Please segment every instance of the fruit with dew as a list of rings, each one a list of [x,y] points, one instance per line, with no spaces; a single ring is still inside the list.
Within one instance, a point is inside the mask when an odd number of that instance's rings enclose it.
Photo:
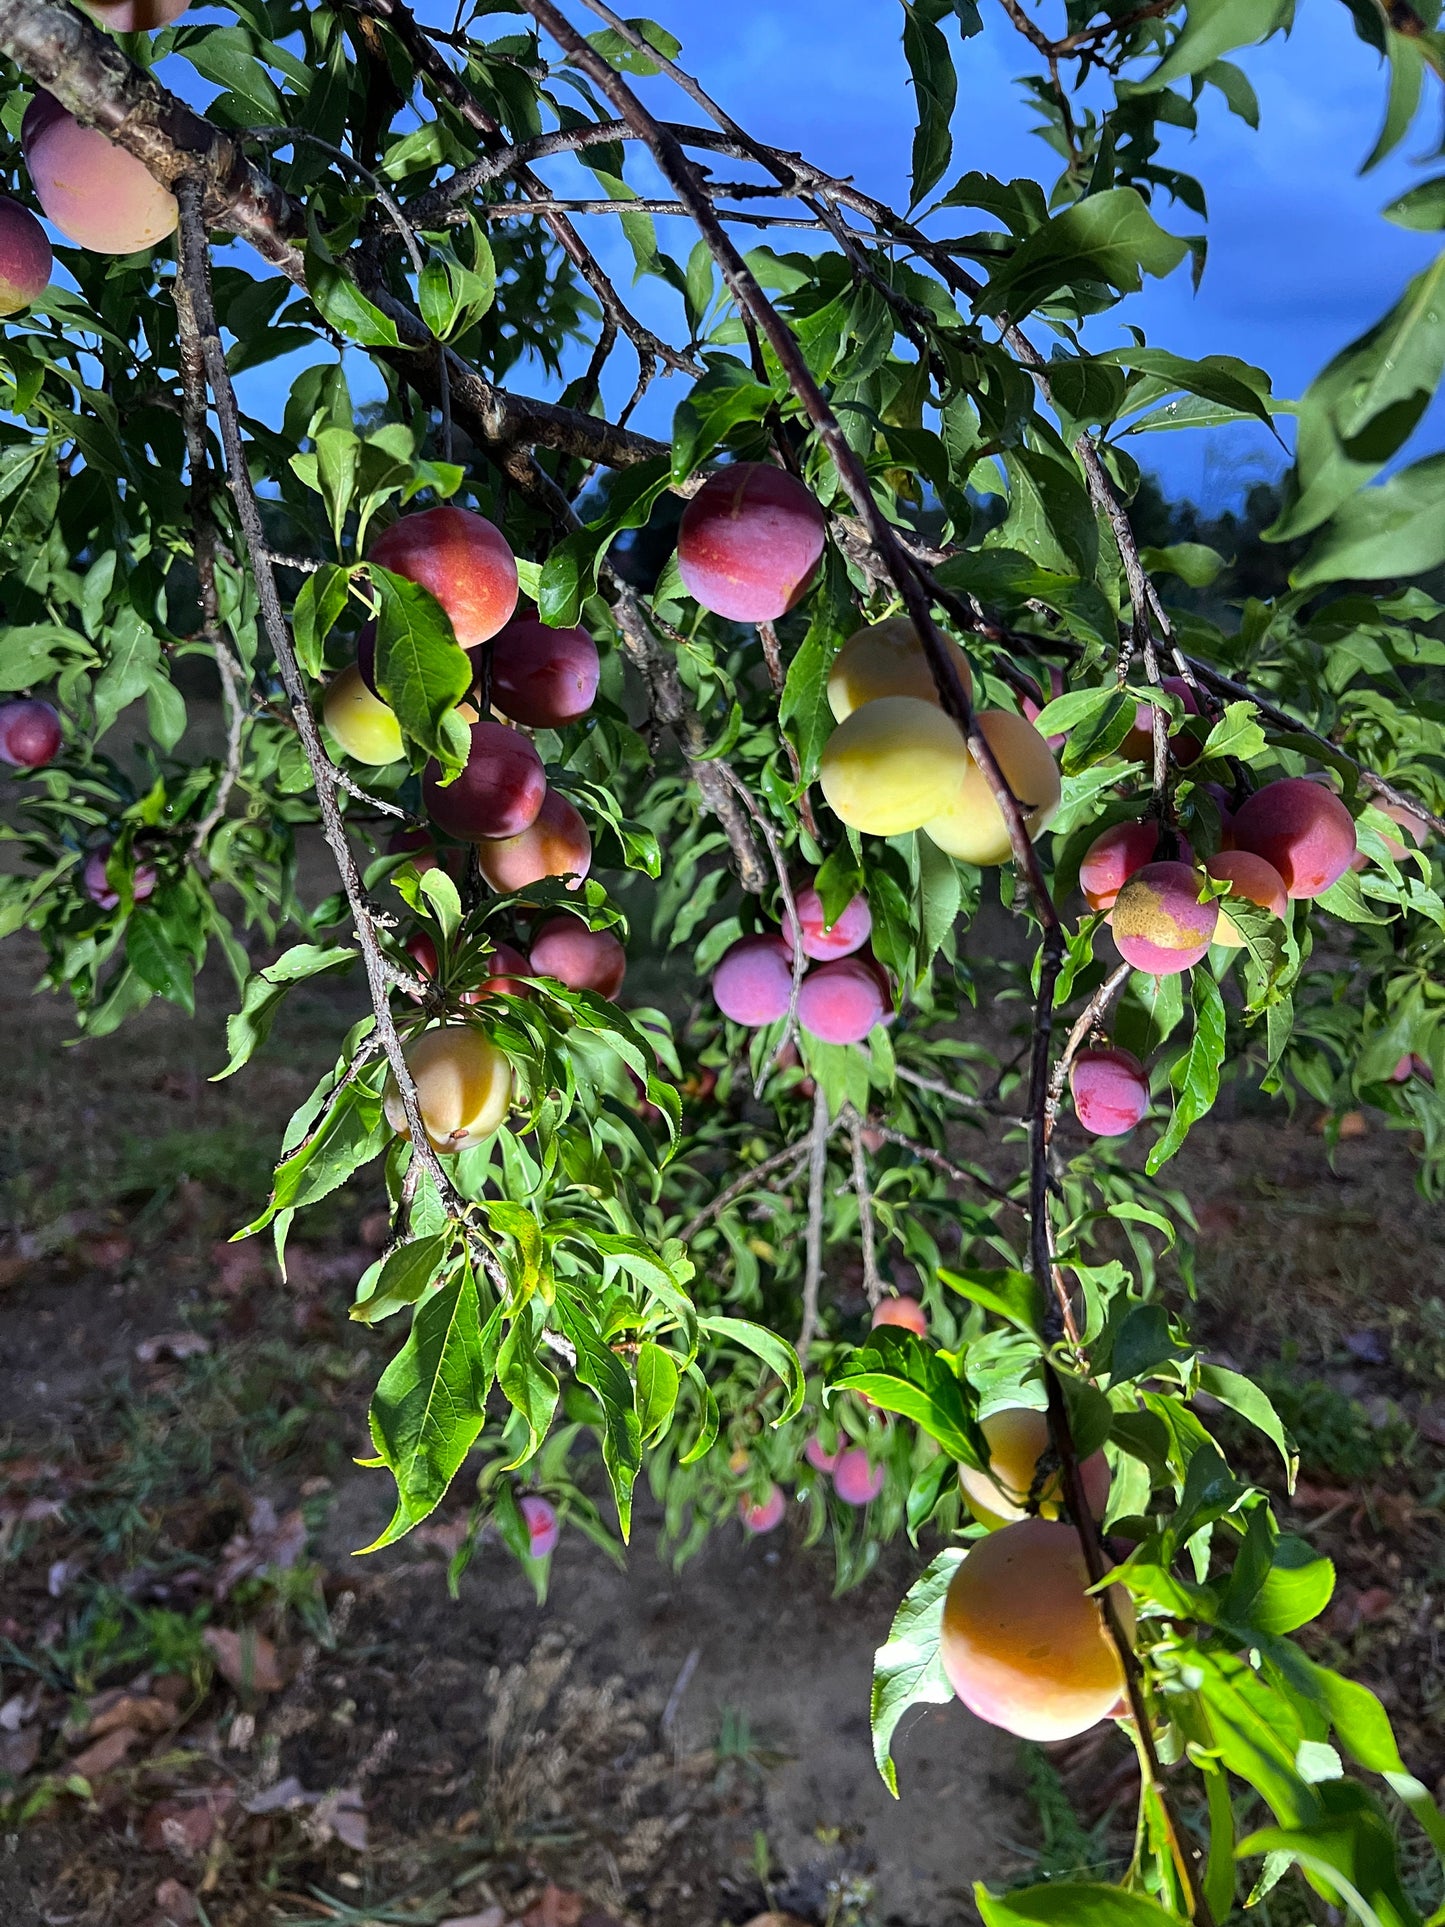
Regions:
[[[107,844],[89,852],[82,870],[83,888],[92,901],[105,911],[119,907],[120,895],[107,876],[107,868],[113,845]],[[158,882],[158,872],[153,864],[139,859],[135,864],[131,879],[132,900],[137,904],[145,901],[153,894]]]
[[[593,637],[581,628],[551,628],[535,618],[513,618],[493,641],[491,694],[495,706],[514,721],[529,728],[561,727],[580,718],[592,708],[601,674],[598,650]]]
[[[1235,814],[1233,834],[1236,847],[1263,858],[1279,873],[1290,899],[1312,899],[1324,893],[1348,870],[1358,848],[1355,824],[1343,802],[1326,785],[1291,776],[1271,783],[1251,795]]]
[[[519,590],[516,559],[504,536],[490,521],[473,511],[447,504],[401,516],[371,546],[369,560],[427,589],[446,612],[461,647],[472,649],[499,633],[515,612]]]
[[[623,984],[627,962],[625,948],[611,931],[593,929],[569,914],[548,919],[537,931],[531,943],[531,963],[533,975],[555,978],[570,989],[592,991],[605,998],[614,1000]]]
[[[53,266],[53,256],[50,243],[40,223],[29,209],[9,198],[0,198],[0,315],[9,315],[29,307],[42,295],[49,283]]]
[[[1430,825],[1422,815],[1406,806],[1388,802],[1376,801],[1373,806],[1406,832],[1418,849],[1424,847],[1430,834]],[[1384,833],[1382,838],[1389,853],[1397,862],[1406,854],[1406,843]],[[1359,872],[1368,866],[1370,859],[1363,850],[1357,850],[1350,867]]]
[[[872,926],[871,913],[865,898],[859,894],[853,897],[831,925],[826,922],[821,897],[815,888],[808,886],[795,895],[803,951],[808,958],[820,961],[830,961],[847,956],[858,950],[870,937]],[[784,911],[783,937],[790,950],[793,942],[792,918]]]
[[[1200,901],[1201,881],[1198,871],[1183,861],[1163,861],[1146,864],[1125,883],[1114,904],[1112,918],[1114,940],[1121,956],[1135,968],[1159,977],[1181,973],[1199,962],[1206,954],[1217,929],[1218,913],[1214,901]]]
[[[1009,711],[981,711],[975,719],[1021,809],[1030,840],[1036,840],[1057,812],[1061,798],[1060,773],[1046,741],[1029,721]],[[1011,846],[1007,825],[981,766],[969,755],[963,781],[946,807],[923,822],[924,833],[944,852],[975,865],[998,865],[1010,858]]]
[[[881,1326],[890,1326],[902,1328],[922,1338],[928,1333],[928,1318],[925,1309],[916,1298],[906,1295],[890,1295],[882,1298],[872,1312],[869,1328],[875,1329]]]
[[[173,23],[187,11],[191,0],[85,0],[85,4],[99,24],[115,32],[151,31]]]
[[[839,723],[863,705],[886,697],[905,696],[939,705],[936,685],[915,627],[907,616],[896,616],[857,631],[841,648],[830,669],[827,686],[828,704]],[[972,702],[973,682],[970,666],[960,646],[949,637],[948,642],[965,693]]]
[[[340,749],[354,761],[370,766],[382,766],[398,761],[404,753],[403,736],[393,710],[368,688],[357,665],[353,663],[342,669],[327,686],[322,705],[322,719]]]
[[[110,255],[125,255],[153,248],[175,231],[180,216],[175,196],[152,176],[144,164],[97,129],[83,126],[57,101],[44,91],[38,92],[25,112],[21,132],[23,156],[43,212],[67,238],[89,251]]]
[[[979,1717],[1024,1739],[1048,1743],[1080,1735],[1111,1714],[1124,1692],[1124,1672],[1097,1598],[1088,1592],[1089,1576],[1073,1526],[1029,1517],[973,1543],[954,1576],[945,1599],[939,1653],[944,1671],[963,1704]],[[1132,1637],[1133,1603],[1116,1587],[1114,1607]]]
[[[1153,756],[1153,715],[1155,706],[1146,701],[1136,705],[1135,721],[1120,746],[1119,755],[1129,760],[1139,761],[1152,766]],[[1203,744],[1189,733],[1177,733],[1170,736],[1171,753],[1179,767],[1187,767],[1199,759]],[[1163,678],[1162,689],[1180,699],[1186,716],[1199,716],[1200,710],[1196,693],[1181,676]],[[1165,709],[1165,722],[1172,727],[1172,720]]]
[[[470,727],[470,744],[466,764],[456,780],[444,786],[439,765],[429,764],[422,783],[423,802],[429,816],[449,835],[468,840],[512,838],[531,827],[540,815],[547,789],[545,770],[532,741],[515,728],[489,720],[479,720]]]
[[[507,1116],[512,1096],[512,1072],[508,1059],[481,1031],[468,1025],[451,1025],[425,1031],[406,1044],[405,1058],[415,1084],[422,1123],[431,1146],[439,1153],[459,1152],[491,1138]],[[388,1078],[383,1105],[388,1124],[401,1136],[409,1139],[410,1131],[395,1075]]]
[[[481,871],[487,882],[499,893],[520,892],[548,878],[569,878],[568,888],[577,889],[589,872],[592,854],[591,839],[580,813],[564,795],[548,786],[534,821],[517,835],[479,840],[476,845]]]
[[[841,1441],[832,1448],[827,1447],[819,1434],[813,1433],[804,1445],[804,1456],[808,1464],[820,1472],[829,1475],[834,1472],[846,1449]]]
[[[778,619],[803,598],[815,578],[824,547],[824,516],[817,501],[804,485],[784,471],[767,464],[737,462],[711,475],[685,509],[679,528],[677,555],[679,572],[690,595],[706,610],[734,621],[753,623]]]
[[[1062,1475],[1057,1469],[1047,1476],[1036,1496],[1034,1490],[1040,1461],[1051,1447],[1046,1413],[1032,1407],[1007,1407],[994,1411],[980,1423],[990,1451],[988,1471],[961,1465],[958,1479],[964,1499],[974,1517],[992,1530],[1029,1516],[1029,1498],[1034,1497],[1036,1511],[1046,1519],[1057,1519],[1062,1508]],[[1111,1478],[1103,1450],[1093,1453],[1079,1468],[1091,1516],[1100,1518],[1107,1505]]]
[[[519,1510],[528,1533],[530,1556],[535,1559],[545,1558],[554,1550],[560,1536],[560,1525],[556,1511],[551,1503],[538,1495],[529,1494],[519,1500]]]
[[[1229,914],[1229,899],[1238,897],[1264,908],[1277,918],[1284,918],[1287,910],[1287,895],[1283,881],[1277,870],[1263,858],[1243,849],[1221,851],[1208,859],[1204,867],[1211,878],[1231,884],[1230,897],[1217,900],[1218,919],[1213,941],[1226,948],[1235,949],[1244,947],[1244,938]]]
[[[38,769],[50,763],[59,752],[64,737],[58,712],[48,703],[31,697],[0,702],[0,763],[27,770]]]
[[[1101,833],[1087,849],[1080,865],[1079,882],[1089,908],[1095,911],[1111,910],[1124,883],[1158,855],[1163,829],[1158,819],[1151,817],[1140,820],[1115,824]],[[1192,862],[1192,851],[1184,839],[1178,839],[1181,860]]]
[[[964,735],[939,707],[911,696],[883,697],[854,710],[832,733],[821,756],[819,778],[828,804],[846,825],[870,834],[890,836],[918,828],[948,809],[958,795],[971,766]]]
[[[866,1450],[860,1446],[843,1451],[832,1472],[834,1489],[840,1500],[852,1507],[864,1507],[880,1494],[886,1482],[884,1467],[872,1463]]]
[[[721,1014],[734,1022],[756,1028],[779,1020],[788,1012],[792,983],[792,965],[785,940],[773,933],[744,936],[731,946],[714,970],[711,989]]]
[[[840,1045],[860,1043],[885,1016],[885,1001],[877,972],[860,959],[851,957],[818,966],[807,975],[801,986],[798,1003],[798,1019],[802,1028],[821,1042]]]
[[[764,1497],[760,1500],[746,1494],[739,1499],[739,1515],[745,1531],[753,1537],[771,1532],[782,1522],[786,1508],[785,1496],[777,1484],[770,1484]]]
[[[1139,1059],[1125,1049],[1110,1046],[1080,1050],[1070,1069],[1070,1086],[1078,1121],[1093,1136],[1108,1137],[1124,1136],[1137,1126],[1150,1108],[1149,1077]]]

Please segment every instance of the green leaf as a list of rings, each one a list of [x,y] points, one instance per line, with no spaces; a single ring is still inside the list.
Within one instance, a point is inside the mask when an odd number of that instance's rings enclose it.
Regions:
[[[555,1305],[558,1320],[576,1350],[576,1377],[596,1393],[603,1412],[603,1456],[618,1513],[619,1526],[624,1543],[630,1539],[632,1489],[641,1463],[641,1429],[632,1380],[622,1362],[601,1336],[587,1304],[559,1290]]]
[[[455,1233],[449,1229],[402,1244],[389,1255],[380,1268],[371,1291],[353,1305],[350,1316],[357,1322],[374,1324],[398,1310],[417,1302],[437,1275],[455,1241]]]
[[[373,565],[370,572],[378,599],[375,675],[379,694],[394,712],[404,734],[436,758],[446,771],[461,766],[451,735],[442,725],[469,688],[472,674],[469,658],[456,640],[447,614],[429,591],[403,577]]]
[[[177,945],[160,914],[151,906],[139,906],[127,922],[125,946],[127,961],[141,981],[157,994],[176,1004],[190,1016],[195,1014],[194,969],[190,960]]]
[[[107,657],[93,687],[97,738],[112,726],[122,709],[143,696],[160,660],[159,641],[153,630],[130,608],[121,611],[107,635]]]
[[[910,1419],[930,1435],[951,1458],[981,1470],[988,1462],[988,1448],[968,1404],[963,1384],[937,1353],[911,1334],[884,1326],[871,1334],[868,1342],[844,1359],[829,1388],[861,1393],[883,1408]]]
[[[1252,701],[1229,702],[1224,713],[1211,729],[1201,754],[1204,759],[1234,756],[1247,763],[1260,756],[1266,747],[1266,738],[1258,720],[1258,712]]]
[[[1335,1579],[1334,1563],[1297,1538],[1282,1537],[1274,1549],[1274,1560],[1248,1610],[1248,1624],[1257,1631],[1279,1635],[1288,1634],[1316,1619],[1325,1609],[1334,1593]]]
[[[1445,561],[1445,455],[1437,455],[1414,463],[1381,485],[1364,490],[1344,502],[1290,577],[1292,587],[1303,591],[1342,579],[1373,580],[1424,573]],[[1282,525],[1277,523],[1271,534],[1279,534]]]
[[[1042,1886],[1013,1891],[1003,1896],[992,1895],[978,1882],[974,1889],[975,1901],[985,1927],[1167,1927],[1177,1927],[1177,1917],[1150,1898],[1115,1888],[1077,1882],[1052,1882]]]
[[[949,1547],[939,1553],[906,1593],[895,1614],[886,1643],[875,1652],[871,1701],[871,1726],[874,1756],[879,1772],[896,1799],[899,1793],[896,1766],[891,1756],[892,1739],[902,1717],[913,1705],[942,1705],[955,1697],[939,1659],[943,1604],[949,1585],[965,1555],[965,1548]]]
[[[917,123],[912,152],[912,191],[910,205],[916,207],[942,177],[952,155],[951,120],[957,99],[957,76],[948,42],[936,23],[946,8],[946,0],[904,0],[903,46],[917,102]]]
[[[1419,184],[1381,209],[1385,218],[1402,227],[1423,232],[1438,232],[1445,228],[1445,174]]]
[[[1266,40],[1293,20],[1295,0],[1188,0],[1184,23],[1167,54],[1143,81],[1136,84],[1135,91],[1154,91],[1207,68],[1225,53]]]
[[[657,63],[636,47],[622,34],[611,27],[588,35],[589,45],[619,71],[645,77],[652,76],[661,71]],[[626,23],[634,35],[672,61],[681,52],[682,44],[671,32],[648,18],[631,18]]]
[[[1038,1336],[1042,1323],[1042,1307],[1036,1282],[1030,1275],[1016,1270],[971,1270],[962,1273],[940,1268],[938,1275],[941,1282],[963,1296],[991,1311],[1030,1336]]]
[[[321,318],[343,336],[364,346],[398,347],[400,340],[395,322],[364,295],[333,255],[316,222],[315,215],[308,211],[309,239],[305,251],[306,286]]]
[[[94,661],[94,651],[80,634],[56,625],[47,623],[0,628],[0,695],[28,689],[49,681],[71,663]]]
[[[1226,1039],[1226,1015],[1218,984],[1206,969],[1194,969],[1191,982],[1195,1022],[1194,1035],[1187,1054],[1170,1075],[1177,1093],[1174,1114],[1163,1136],[1151,1150],[1145,1169],[1151,1176],[1179,1149],[1192,1126],[1212,1108],[1218,1093]]]
[[[1135,188],[1118,187],[1084,199],[1035,230],[993,274],[978,301],[979,313],[994,316],[1006,313],[1015,321],[1071,283],[1102,281],[1123,293],[1138,292],[1145,274],[1160,278],[1172,272],[1189,254],[1188,243],[1162,229]]]
[[[475,1282],[470,1265],[464,1265],[453,1280],[420,1305],[404,1347],[383,1373],[371,1405],[370,1426],[377,1453],[396,1479],[398,1498],[395,1514],[385,1530],[365,1551],[374,1551],[395,1542],[436,1508],[483,1425],[501,1310],[493,1313],[484,1336]]]
[[[358,953],[350,946],[318,946],[305,944],[292,947],[275,962],[249,978],[243,991],[241,1009],[227,1018],[227,1039],[230,1055],[226,1066],[210,1080],[219,1082],[244,1066],[268,1036],[281,1002],[295,984],[355,961]]]
[[[1201,543],[1186,541],[1160,547],[1146,547],[1140,550],[1140,559],[1149,574],[1173,574],[1192,588],[1208,587],[1218,576],[1224,566],[1224,558],[1213,549]]]
[[[636,1364],[636,1406],[644,1442],[649,1442],[663,1435],[669,1426],[675,1409],[680,1385],[678,1366],[671,1352],[651,1341],[646,1341],[639,1346]]]
[[[513,1470],[533,1456],[549,1430],[560,1392],[557,1378],[538,1357],[530,1312],[526,1307],[513,1318],[497,1355],[496,1380],[515,1413],[522,1419],[527,1431],[527,1443],[504,1470]]]
[[[1246,1376],[1227,1368],[1208,1363],[1199,1365],[1197,1377],[1200,1389],[1243,1417],[1275,1445],[1284,1463],[1288,1480],[1292,1486],[1298,1463],[1298,1455],[1272,1403],[1264,1392]]]
[[[1387,1821],[1373,1806],[1363,1788],[1344,1780],[1318,1788],[1327,1811],[1305,1827],[1271,1827],[1260,1829],[1239,1843],[1237,1855],[1284,1854],[1308,1872],[1327,1894],[1343,1902],[1362,1927],[1417,1927],[1420,1919],[1401,1882],[1395,1840]]]
[[[780,1427],[801,1410],[805,1389],[804,1375],[795,1350],[786,1340],[759,1324],[728,1316],[713,1316],[699,1320],[702,1330],[712,1336],[727,1339],[755,1355],[774,1371],[784,1383],[788,1394],[785,1408],[775,1423]]]

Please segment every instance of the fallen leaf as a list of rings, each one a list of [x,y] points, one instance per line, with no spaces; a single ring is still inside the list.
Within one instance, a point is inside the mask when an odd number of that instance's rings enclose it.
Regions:
[[[307,1791],[299,1780],[293,1775],[279,1780],[270,1787],[243,1800],[242,1805],[247,1813],[258,1815],[286,1809],[314,1805],[322,1796]]]
[[[208,1354],[211,1349],[210,1341],[199,1333],[192,1331],[178,1331],[158,1334],[137,1344],[135,1355],[141,1363],[153,1364],[164,1358],[183,1360],[192,1356]]]
[[[284,1677],[273,1642],[250,1628],[238,1633],[230,1629],[210,1627],[203,1634],[204,1643],[213,1656],[218,1670],[230,1685],[240,1691],[267,1693],[279,1691],[284,1684]]]
[[[577,1927],[588,1910],[588,1904],[582,1895],[558,1887],[555,1883],[548,1882],[541,1895],[522,1916],[522,1927]]]
[[[1368,1589],[1360,1594],[1356,1603],[1356,1609],[1362,1621],[1371,1622],[1381,1619],[1388,1613],[1395,1603],[1395,1595],[1389,1588],[1377,1586]]]
[[[175,1797],[159,1802],[146,1813],[141,1826],[142,1845],[151,1852],[170,1851],[185,1859],[197,1858],[206,1852],[226,1812],[235,1802],[235,1791],[228,1787],[205,1789],[198,1797]]]
[[[91,1717],[86,1732],[87,1739],[97,1739],[121,1727],[134,1727],[138,1732],[155,1734],[165,1731],[174,1721],[174,1708],[160,1698],[147,1695],[139,1696],[123,1690],[102,1695],[91,1702]]]
[[[368,1844],[368,1830],[366,1817],[360,1806],[360,1796],[356,1795],[356,1805],[340,1804],[328,1818],[329,1829],[341,1843],[357,1852],[365,1852]]]
[[[498,1905],[492,1905],[481,1912],[458,1917],[451,1917],[439,1923],[439,1927],[504,1927],[506,1917],[504,1909]]]
[[[222,1602],[243,1578],[268,1569],[291,1569],[305,1550],[307,1536],[306,1519],[298,1507],[278,1518],[273,1502],[260,1496],[250,1504],[247,1531],[232,1536],[222,1551],[221,1562],[213,1587],[215,1599]]]
[[[0,1705],[0,1732],[15,1733],[33,1717],[38,1708],[41,1696],[41,1686],[37,1683],[27,1692],[18,1692],[12,1695]]]
[[[70,1763],[69,1771],[88,1780],[93,1780],[119,1765],[133,1746],[139,1742],[141,1735],[134,1727],[122,1726],[112,1730],[78,1755]]]

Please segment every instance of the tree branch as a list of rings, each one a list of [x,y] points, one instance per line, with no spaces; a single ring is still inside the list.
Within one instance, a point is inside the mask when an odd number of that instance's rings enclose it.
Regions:
[[[813,1120],[809,1143],[809,1167],[802,1322],[796,1349],[805,1364],[817,1331],[823,1256],[823,1221],[828,1142],[831,1132],[827,1099],[820,1084],[814,1091]]]

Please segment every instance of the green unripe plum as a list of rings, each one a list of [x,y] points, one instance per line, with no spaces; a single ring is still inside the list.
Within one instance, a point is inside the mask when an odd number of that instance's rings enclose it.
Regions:
[[[955,723],[936,705],[911,696],[879,698],[854,711],[835,729],[823,752],[819,773],[824,795],[836,815],[851,827],[870,834],[889,837],[917,828],[946,811],[956,796],[971,766],[965,739]]]
[[[1122,1663],[1106,1628],[1100,1603],[1088,1591],[1089,1577],[1073,1526],[1029,1517],[973,1543],[952,1581],[945,1600],[939,1651],[943,1669],[959,1698],[975,1715],[1020,1737],[1042,1743],[1070,1738],[1087,1731],[1114,1711],[1125,1691]],[[1134,1621],[1132,1601],[1116,1587],[1115,1607],[1131,1634]]]
[[[25,113],[21,136],[24,158],[43,212],[67,238],[89,251],[110,255],[124,255],[153,248],[175,231],[179,218],[178,201],[139,160],[95,128],[83,126],[49,94],[38,92]]]
[[[1059,771],[1046,741],[1028,719],[1007,711],[979,711],[976,721],[1021,808],[1030,839],[1035,841],[1056,814],[1062,794]],[[1004,863],[1013,853],[1007,825],[981,766],[969,756],[964,778],[948,807],[923,822],[923,830],[938,847],[958,859],[984,867]]]
[[[842,646],[830,670],[827,687],[828,702],[836,719],[841,722],[863,705],[889,696],[908,696],[938,705],[937,690],[922,643],[910,618],[898,615],[858,631]],[[972,703],[973,681],[970,666],[959,644],[948,639],[965,693]]]
[[[512,1100],[512,1070],[508,1059],[481,1031],[465,1025],[450,1025],[422,1033],[406,1046],[405,1057],[416,1087],[422,1122],[429,1142],[439,1154],[458,1152],[488,1140],[504,1122]],[[411,1137],[399,1089],[391,1076],[385,1089],[384,1108],[388,1124],[403,1138]]]
[[[346,666],[326,688],[322,709],[323,721],[342,751],[354,761],[371,766],[383,766],[399,760],[403,754],[403,736],[393,711],[368,689],[356,664]]]

